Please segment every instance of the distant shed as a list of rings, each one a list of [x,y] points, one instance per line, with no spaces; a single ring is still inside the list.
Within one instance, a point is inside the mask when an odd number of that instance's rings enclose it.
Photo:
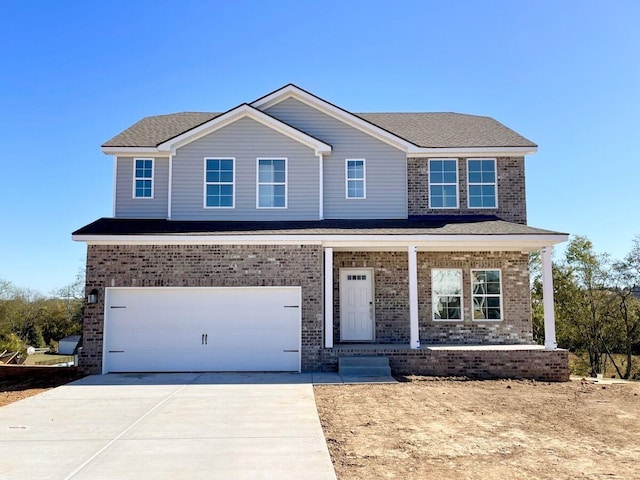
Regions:
[[[81,338],[81,335],[72,335],[59,340],[58,346],[58,354],[72,355],[75,353],[76,349]]]

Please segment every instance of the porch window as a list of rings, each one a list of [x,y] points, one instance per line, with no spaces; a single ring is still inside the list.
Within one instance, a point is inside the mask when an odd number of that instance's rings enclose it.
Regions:
[[[497,208],[496,177],[496,163],[495,159],[468,159],[468,204],[469,208]]]
[[[134,163],[134,198],[153,198],[153,159],[135,159]]]
[[[272,159],[258,158],[257,204],[257,208],[287,208],[287,158]]]
[[[487,320],[492,321],[497,321],[502,320],[501,297],[501,271],[496,269],[494,270],[481,270],[471,270],[472,290],[472,314],[473,320],[483,321]]]
[[[458,197],[458,163],[457,159],[429,159],[429,206],[434,209],[459,208]]]
[[[461,269],[432,269],[432,299],[433,321],[462,321],[462,281],[463,275]]]

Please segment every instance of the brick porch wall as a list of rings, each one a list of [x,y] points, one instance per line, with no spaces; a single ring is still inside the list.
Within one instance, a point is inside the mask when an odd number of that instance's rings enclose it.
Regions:
[[[533,344],[531,318],[528,255],[518,252],[418,252],[419,341],[423,344]],[[408,269],[406,252],[334,252],[334,343],[340,343],[339,268],[372,268],[374,272],[375,318],[376,344],[409,344]],[[458,268],[463,270],[463,322],[432,321],[431,286],[431,268]],[[472,268],[500,268],[502,273],[503,303],[503,320],[480,322],[471,320],[471,299],[470,272]]]
[[[524,166],[524,157],[497,157],[496,162],[498,181],[498,209],[469,209],[467,195],[467,158],[458,158],[459,201],[460,209],[429,209],[428,158],[408,158],[407,164],[408,172],[408,215],[424,215],[428,214],[457,215],[481,214],[496,215],[507,221],[523,224],[526,224],[525,172]]]
[[[351,350],[347,348],[322,350],[323,368],[327,371],[338,371],[338,357],[353,356],[381,356],[388,357],[393,374],[400,375],[456,376],[481,379],[502,378],[520,378],[554,382],[563,382],[569,380],[568,350],[439,350],[399,348],[395,349],[391,347],[377,348],[373,346],[369,349],[360,348]]]
[[[87,293],[95,288],[99,290],[99,302],[94,305],[86,305],[84,323],[83,348],[79,357],[80,371],[92,374],[101,373],[102,363],[105,287],[165,287],[302,286],[302,370],[307,371],[320,369],[320,351],[323,340],[322,319],[323,312],[322,249],[317,246],[266,246],[164,245],[89,245],[87,255],[86,288]]]

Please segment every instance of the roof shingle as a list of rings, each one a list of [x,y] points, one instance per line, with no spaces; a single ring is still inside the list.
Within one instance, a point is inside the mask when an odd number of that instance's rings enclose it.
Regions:
[[[159,219],[142,219],[102,218],[74,232],[73,235],[197,235],[212,235],[216,236],[235,235],[565,235],[560,233],[505,221],[491,215],[457,215],[447,216],[435,215],[433,216],[416,216],[405,219],[332,220],[302,221],[182,221]]]
[[[537,147],[534,143],[490,117],[453,113],[359,113],[355,115],[379,127],[420,147],[433,148],[513,147]],[[170,114],[146,117],[104,143],[102,147],[154,147],[217,117],[221,113],[211,112],[183,112]]]

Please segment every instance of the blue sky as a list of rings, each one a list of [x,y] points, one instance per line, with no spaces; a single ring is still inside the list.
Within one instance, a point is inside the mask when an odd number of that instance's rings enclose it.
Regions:
[[[622,258],[640,231],[640,161],[637,146],[640,129],[640,2],[634,0],[598,1],[300,1],[78,1],[0,0],[0,144],[0,278],[45,293],[71,282],[84,263],[85,244],[72,242],[70,232],[100,217],[112,215],[112,159],[100,152],[100,144],[144,116],[181,111],[222,111],[252,100],[291,82],[351,111],[449,111],[492,116],[540,145],[538,153],[527,158],[528,224],[590,237],[597,250]]]

